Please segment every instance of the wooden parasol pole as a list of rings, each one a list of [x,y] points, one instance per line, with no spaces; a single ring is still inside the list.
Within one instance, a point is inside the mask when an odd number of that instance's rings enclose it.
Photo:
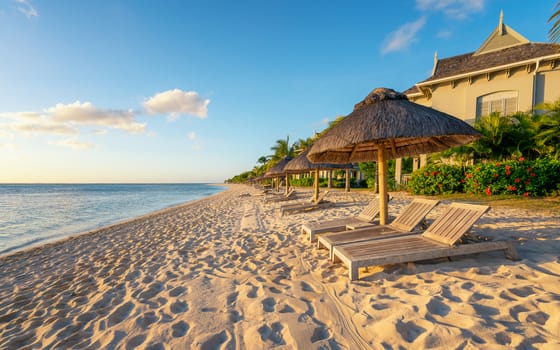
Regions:
[[[380,225],[386,225],[388,216],[387,189],[387,180],[386,153],[385,147],[382,143],[378,150],[378,182],[379,190],[380,212],[380,219],[379,221]]]
[[[346,182],[345,183],[345,188],[346,192],[350,192],[350,169],[347,168],[346,170],[345,177]]]
[[[314,191],[313,198],[314,202],[317,202],[319,195],[319,169],[315,169],[314,176]]]

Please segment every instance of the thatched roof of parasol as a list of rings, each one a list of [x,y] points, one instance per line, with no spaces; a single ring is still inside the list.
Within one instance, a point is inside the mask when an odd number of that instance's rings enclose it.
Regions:
[[[285,166],[293,159],[290,157],[285,157],[280,160],[267,171],[264,176],[267,177],[274,177],[283,175],[287,172],[284,170]]]
[[[345,169],[352,168],[352,164],[348,163],[346,164],[324,163],[311,163],[307,157],[310,147],[309,147],[293,159],[285,166],[284,170],[291,173],[296,173],[310,171],[318,169],[323,170]]]
[[[474,141],[481,136],[476,130],[463,121],[443,112],[408,101],[406,96],[391,89],[377,88],[370,93],[363,101],[355,105],[353,112],[315,141],[309,152],[308,157],[312,162],[325,162],[342,163],[372,161],[377,160],[377,152],[382,146],[386,149],[388,158],[396,158],[437,152]]]

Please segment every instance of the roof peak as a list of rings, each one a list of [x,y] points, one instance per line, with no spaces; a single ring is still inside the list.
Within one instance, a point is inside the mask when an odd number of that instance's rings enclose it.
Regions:
[[[478,49],[473,55],[479,55],[494,51],[495,51],[510,47],[527,43],[530,41],[504,23],[504,18],[503,9],[500,12],[499,25],[494,29],[490,35]]]

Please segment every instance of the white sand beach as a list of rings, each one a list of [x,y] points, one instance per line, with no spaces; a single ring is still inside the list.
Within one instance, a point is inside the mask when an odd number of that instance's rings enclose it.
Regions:
[[[332,192],[328,198],[338,204],[334,208],[280,217],[277,210],[283,203],[264,204],[256,189],[242,185],[231,185],[228,190],[214,196],[43,246],[0,258],[0,349],[271,349],[501,349],[560,349],[560,215],[494,207],[473,226],[473,233],[495,238],[515,240],[520,261],[506,260],[502,252],[484,253],[435,261],[368,268],[359,281],[350,282],[345,266],[328,261],[328,250],[319,250],[300,231],[301,223],[357,214],[373,195],[367,192]],[[394,192],[388,212],[393,218],[413,197]],[[430,221],[449,203],[444,201],[427,216]],[[302,198],[310,196],[310,190],[299,190]]]

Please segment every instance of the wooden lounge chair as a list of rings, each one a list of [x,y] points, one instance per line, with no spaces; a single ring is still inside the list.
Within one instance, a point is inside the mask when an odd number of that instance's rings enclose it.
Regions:
[[[410,234],[421,222],[430,211],[438,204],[439,200],[432,200],[415,198],[410,204],[406,206],[398,216],[388,225],[368,227],[343,232],[327,233],[319,237],[318,242],[318,248],[323,246],[329,249],[329,256],[333,260],[333,247],[339,245],[371,240],[378,239],[390,236],[405,235]]]
[[[511,241],[496,241],[462,244],[455,244],[489,208],[488,206],[473,205],[457,203],[453,203],[446,212],[435,220],[424,233],[411,235],[394,237],[337,246],[332,249],[335,261],[341,260],[349,269],[349,279],[354,280],[358,279],[360,267],[391,264],[470,254],[482,252],[503,250],[509,259],[517,260],[517,253]]]
[[[290,189],[288,193],[286,194],[277,195],[265,196],[264,201],[266,203],[278,202],[290,200],[296,198],[296,194],[294,188]]]
[[[361,227],[368,226],[372,226],[374,220],[379,213],[379,199],[376,197],[370,201],[370,203],[364,208],[360,214],[354,217],[350,217],[331,220],[314,224],[303,224],[301,229],[303,234],[309,234],[309,238],[312,243],[315,239],[315,235],[327,232],[335,232],[344,231],[347,229],[347,225],[353,225],[353,227],[357,227],[361,225]]]
[[[319,209],[334,207],[335,203],[325,200],[325,197],[328,195],[329,191],[325,191],[318,197],[317,201],[314,201],[313,198],[307,203],[299,203],[284,205],[280,208],[280,214],[282,215],[294,213],[299,212],[304,212]]]

